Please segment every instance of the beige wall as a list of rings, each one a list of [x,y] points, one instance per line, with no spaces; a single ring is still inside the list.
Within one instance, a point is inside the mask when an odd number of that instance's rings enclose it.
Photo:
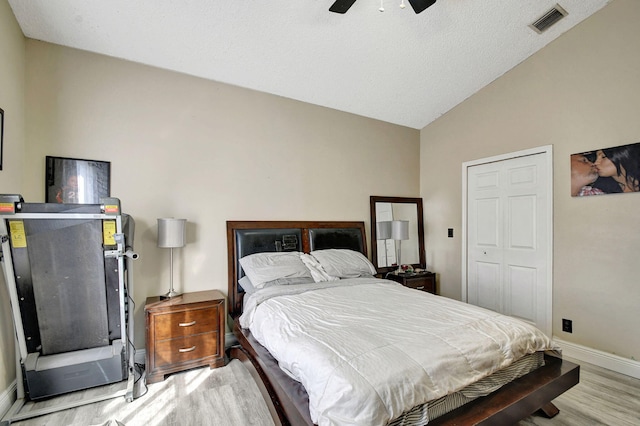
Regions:
[[[438,273],[441,293],[459,299],[461,290],[462,162],[550,144],[554,150],[554,257],[553,335],[563,340],[636,360],[640,359],[640,341],[638,337],[640,289],[640,223],[637,214],[640,203],[640,194],[620,194],[582,198],[570,198],[570,154],[605,147],[640,142],[640,25],[640,2],[633,0],[615,0],[611,4],[421,131],[421,192],[425,205],[427,262]],[[573,319],[573,334],[561,332],[561,318]],[[456,228],[455,239],[446,238],[448,227]]]
[[[169,250],[156,248],[156,218],[174,216],[188,219],[188,246],[174,251],[174,284],[180,292],[213,289],[227,290],[226,220],[357,220],[369,222],[369,196],[375,194],[409,196],[419,195],[419,131],[274,96],[28,39],[27,46],[27,133],[28,153],[23,194],[26,201],[43,201],[44,161],[46,155],[104,160],[112,162],[111,194],[121,199],[123,210],[136,220],[135,250],[141,255],[135,263],[136,347],[144,347],[144,304],[146,297],[166,292],[169,287]]]
[[[4,136],[2,169],[0,173],[0,193],[14,193],[22,191],[22,169],[25,164],[24,149],[25,143],[24,139],[25,119],[24,109],[25,71],[25,40],[8,3],[0,0],[0,106],[4,111]],[[3,273],[0,274],[0,392],[7,388],[15,378],[15,350],[10,307]]]

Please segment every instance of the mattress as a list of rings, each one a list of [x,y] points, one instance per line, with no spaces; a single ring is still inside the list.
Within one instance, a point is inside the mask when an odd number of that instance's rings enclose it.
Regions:
[[[550,341],[544,334],[528,323],[457,301],[406,288],[394,282],[370,278],[356,278],[336,282],[270,287],[248,296],[240,323],[278,360],[280,367],[301,383],[309,395],[310,418],[320,426],[348,424],[384,425],[431,401],[427,416],[436,416],[440,398],[457,393],[498,371],[505,369],[527,354],[553,349]]]

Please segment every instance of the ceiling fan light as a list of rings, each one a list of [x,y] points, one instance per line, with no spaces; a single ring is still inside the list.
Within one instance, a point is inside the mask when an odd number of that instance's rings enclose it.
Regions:
[[[331,12],[343,14],[347,12],[351,6],[355,3],[356,0],[335,0],[329,9]],[[437,1],[435,0],[407,0],[417,15],[432,5]],[[380,13],[385,11],[383,4],[383,0],[382,0],[379,9]],[[405,8],[405,1],[401,0],[400,6],[401,10]]]

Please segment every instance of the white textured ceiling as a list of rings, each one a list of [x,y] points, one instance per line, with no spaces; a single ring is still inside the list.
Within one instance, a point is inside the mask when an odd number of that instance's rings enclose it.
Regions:
[[[328,12],[332,0],[8,0],[26,37],[115,57],[306,102],[417,129],[421,129],[607,4],[611,0],[440,0],[417,16],[410,7],[399,9],[400,0],[383,0],[385,12],[379,12],[380,0],[358,0],[345,15]],[[557,3],[567,11],[569,15],[541,35],[527,27]]]

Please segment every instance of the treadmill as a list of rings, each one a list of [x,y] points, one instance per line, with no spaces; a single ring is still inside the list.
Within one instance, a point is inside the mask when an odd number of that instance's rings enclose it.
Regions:
[[[21,414],[20,410],[26,401],[38,401],[75,391],[126,381],[125,391],[100,396],[72,404],[76,406],[123,395],[128,402],[133,401],[134,370],[133,327],[133,303],[129,303],[132,292],[132,260],[139,256],[132,251],[134,224],[133,219],[121,213],[120,202],[117,198],[105,198],[98,204],[25,203],[21,195],[0,195],[0,258],[9,295],[16,337],[17,400],[2,420],[3,424],[68,408],[68,404],[59,408],[53,406]]]

